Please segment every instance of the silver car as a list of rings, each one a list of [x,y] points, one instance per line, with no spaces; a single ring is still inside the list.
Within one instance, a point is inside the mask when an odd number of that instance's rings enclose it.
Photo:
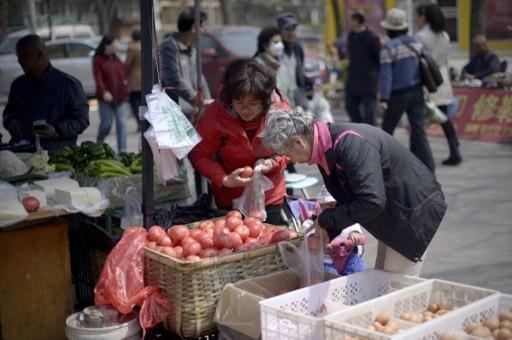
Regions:
[[[77,78],[81,82],[87,96],[92,98],[95,94],[95,83],[92,70],[92,59],[95,50],[101,40],[101,36],[96,38],[80,39],[60,39],[46,42],[46,44],[51,62],[54,67]],[[19,76],[24,74],[18,62],[16,54],[9,54],[7,55],[0,55],[0,96],[7,96],[9,92],[12,82]],[[116,41],[117,54],[123,61],[126,56],[127,45],[121,42]]]

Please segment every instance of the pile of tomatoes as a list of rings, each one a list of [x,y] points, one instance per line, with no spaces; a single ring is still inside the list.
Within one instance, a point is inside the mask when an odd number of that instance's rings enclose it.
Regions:
[[[284,227],[271,226],[263,223],[261,216],[256,214],[244,219],[239,211],[230,211],[225,218],[203,221],[195,228],[190,228],[184,225],[173,225],[166,231],[161,227],[156,225],[149,228],[148,233],[147,247],[156,250],[164,255],[182,260],[193,261],[245,251],[262,247],[298,237],[297,233]]]

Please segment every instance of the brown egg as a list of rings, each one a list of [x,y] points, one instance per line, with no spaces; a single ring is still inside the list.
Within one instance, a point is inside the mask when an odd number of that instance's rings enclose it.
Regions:
[[[491,332],[487,327],[479,326],[478,326],[470,332],[470,335],[482,337],[486,338],[487,337],[492,337],[492,333]]]
[[[441,316],[449,312],[449,310],[445,309],[440,309],[436,314],[439,316]]]
[[[387,324],[391,318],[389,313],[385,311],[382,311],[376,316],[375,321],[376,321],[383,325],[383,326],[387,325]]]
[[[500,322],[500,328],[505,328],[511,330],[512,330],[512,322],[507,320],[504,320]]]
[[[411,317],[411,314],[409,313],[403,313],[400,315],[400,319],[404,320],[409,321]]]
[[[512,339],[512,331],[511,331],[508,329],[499,329],[496,336],[495,335],[495,339],[500,340],[508,340]],[[494,333],[493,334],[494,336]]]
[[[383,330],[384,326],[379,322],[375,322],[373,323],[373,327],[374,327],[376,331],[381,332]]]
[[[376,328],[372,325],[370,325],[366,328],[371,331],[376,331]]]
[[[499,320],[502,321],[506,320],[508,321],[512,321],[512,313],[508,311],[506,311],[499,314]]]
[[[395,332],[398,331],[399,327],[398,327],[397,323],[392,320],[390,320],[387,324],[386,326],[392,328]]]
[[[447,310],[452,308],[452,304],[451,304],[447,301],[446,300],[442,300],[438,305],[438,307],[441,311],[443,309]]]
[[[495,316],[491,316],[484,321],[483,325],[491,330],[491,332],[500,327],[500,323],[499,319]]]
[[[434,303],[431,303],[428,307],[428,309],[427,310],[433,313],[434,313],[439,309],[438,304]]]
[[[381,331],[385,334],[392,335],[396,332],[395,331],[392,327],[389,326],[385,326],[383,330]]]
[[[471,322],[464,328],[464,331],[469,334],[472,331],[476,328],[480,326],[475,323]]]
[[[451,331],[447,331],[449,332],[445,332],[440,335],[439,340],[460,340],[460,337],[459,337],[454,333]]]

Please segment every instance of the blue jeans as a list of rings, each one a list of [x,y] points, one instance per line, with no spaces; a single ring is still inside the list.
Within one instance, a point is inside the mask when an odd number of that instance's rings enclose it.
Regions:
[[[130,110],[127,102],[119,103],[108,103],[103,101],[99,101],[99,106],[100,122],[97,140],[98,143],[103,143],[106,138],[109,134],[112,126],[113,116],[115,116],[116,124],[117,140],[118,152],[127,151],[127,136],[126,123]]]

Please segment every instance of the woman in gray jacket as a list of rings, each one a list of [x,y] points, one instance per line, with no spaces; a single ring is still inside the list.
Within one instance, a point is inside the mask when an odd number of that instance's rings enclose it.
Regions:
[[[443,78],[443,82],[436,92],[430,95],[434,103],[446,114],[448,105],[450,105],[453,99],[453,93],[448,70],[448,56],[450,48],[450,40],[449,36],[445,31],[445,18],[441,10],[437,4],[421,4],[416,9],[416,21],[420,29],[416,34],[416,38],[420,41],[423,46],[423,51],[431,56],[435,61],[439,67]],[[459,149],[459,143],[455,129],[449,118],[446,122],[441,125],[447,139],[450,153],[448,159],[444,160],[441,164],[454,166],[460,164],[462,160]]]

